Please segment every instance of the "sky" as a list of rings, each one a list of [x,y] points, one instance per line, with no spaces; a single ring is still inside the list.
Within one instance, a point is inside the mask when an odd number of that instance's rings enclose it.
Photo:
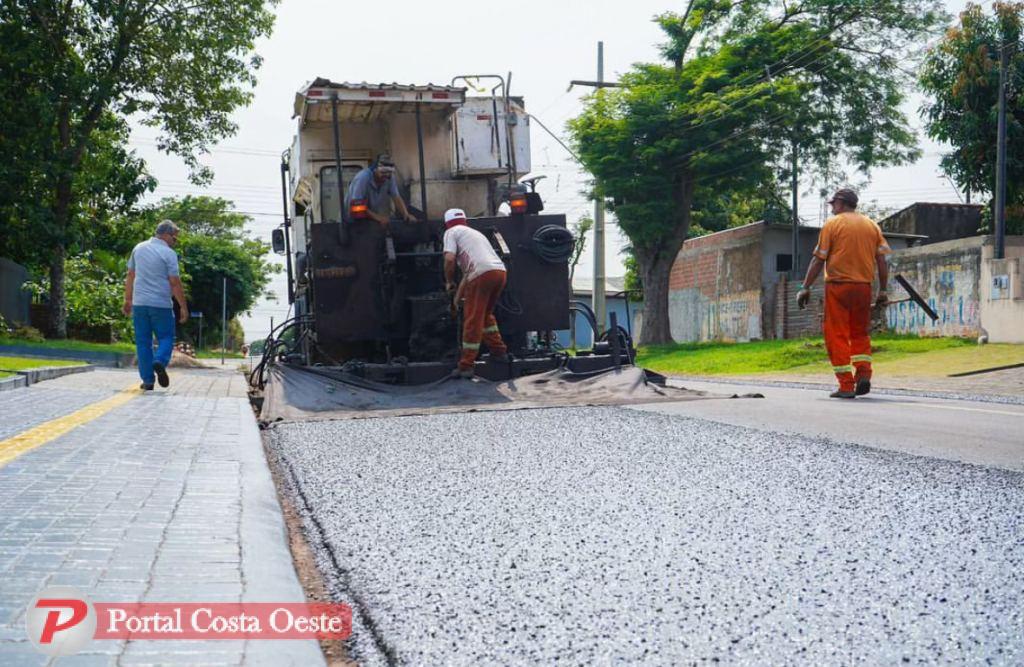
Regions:
[[[155,148],[156,129],[141,127],[133,132],[132,144],[160,184],[151,198],[205,194],[229,198],[237,210],[251,215],[250,233],[269,242],[271,230],[282,222],[279,166],[281,153],[289,146],[296,127],[290,116],[295,92],[314,77],[351,81],[447,84],[456,74],[512,73],[511,93],[525,98],[526,108],[551,130],[564,135],[564,122],[579,111],[586,88],[567,90],[570,79],[595,79],[597,42],[604,41],[606,81],[629,69],[633,63],[657,61],[662,35],[651,18],[682,3],[665,0],[520,0],[514,3],[488,3],[475,0],[360,2],[284,0],[276,7],[277,21],[272,35],[259,41],[255,50],[264,58],[252,104],[233,113],[239,132],[213,149],[202,161],[214,169],[216,177],[210,188],[200,189],[190,184],[181,158],[164,155]],[[861,192],[862,200],[897,210],[918,201],[959,202],[958,192],[937,170],[943,148],[921,134],[922,159],[913,165],[874,171],[870,185]],[[536,125],[531,135],[533,171],[548,177],[539,187],[548,212],[565,212],[570,222],[593,211],[583,192],[587,178],[563,148]],[[272,288],[279,299],[263,299],[241,320],[248,340],[265,337],[272,318],[279,323],[288,313],[284,275],[276,275]],[[606,275],[621,277],[623,236],[609,217],[606,245]],[[823,209],[820,197],[805,182],[799,210],[805,224],[820,225]],[[912,96],[905,108],[913,126],[920,128],[920,97]],[[579,276],[592,276],[593,256],[588,245],[577,270]],[[947,11],[954,14],[966,7],[967,0],[946,0]]]

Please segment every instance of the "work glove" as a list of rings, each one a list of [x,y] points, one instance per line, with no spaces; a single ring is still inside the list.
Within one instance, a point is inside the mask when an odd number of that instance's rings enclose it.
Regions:
[[[797,297],[797,304],[798,308],[802,310],[806,308],[809,302],[811,294],[810,290],[806,288],[799,290]]]
[[[887,306],[888,302],[888,297],[886,291],[883,290],[878,293],[875,303],[875,306],[881,308]]]

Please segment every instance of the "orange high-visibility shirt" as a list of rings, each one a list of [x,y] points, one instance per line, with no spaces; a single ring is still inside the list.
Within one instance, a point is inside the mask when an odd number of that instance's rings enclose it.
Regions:
[[[876,256],[892,252],[878,225],[867,216],[854,212],[845,212],[828,219],[820,232],[818,244],[814,251],[814,256],[825,262],[825,282],[872,283],[875,275]]]

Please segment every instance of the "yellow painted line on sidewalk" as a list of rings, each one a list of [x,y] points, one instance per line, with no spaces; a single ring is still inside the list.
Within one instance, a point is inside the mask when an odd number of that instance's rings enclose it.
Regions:
[[[0,468],[19,456],[55,439],[79,426],[83,425],[130,401],[142,393],[141,389],[136,388],[119,392],[109,398],[98,401],[71,413],[36,426],[0,442]]]

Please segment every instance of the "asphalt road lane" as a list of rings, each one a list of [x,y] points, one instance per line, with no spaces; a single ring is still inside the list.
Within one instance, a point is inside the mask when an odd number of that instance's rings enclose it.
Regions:
[[[1020,473],[632,409],[574,408],[277,425],[268,432],[271,447],[297,482],[299,505],[333,594],[356,608],[352,656],[368,664],[521,664],[633,662],[675,664],[717,659],[732,664],[890,664],[905,661],[1018,664],[1024,659],[1024,509],[1024,476]],[[727,401],[732,411],[754,410],[752,401]]]
[[[1024,405],[1006,404],[875,393],[852,400],[830,399],[827,391],[777,387],[688,381],[672,381],[673,385],[715,393],[762,393],[765,399],[741,402],[707,401],[641,406],[640,409],[708,419],[723,423],[780,433],[790,433],[893,450],[913,454],[1024,471]]]

